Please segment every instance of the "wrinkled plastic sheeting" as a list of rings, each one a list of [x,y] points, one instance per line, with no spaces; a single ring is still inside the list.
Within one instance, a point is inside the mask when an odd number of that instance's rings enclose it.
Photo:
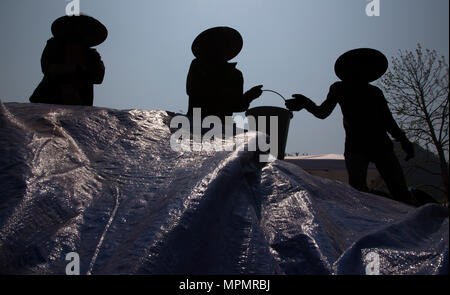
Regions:
[[[301,168],[283,161],[262,165],[254,152],[175,152],[170,147],[170,115],[164,111],[128,110],[123,111],[92,107],[7,103],[0,105],[0,272],[4,274],[64,274],[67,264],[66,253],[79,252],[81,274],[365,274],[369,271],[382,274],[448,274],[448,209],[434,204],[415,208],[384,198],[355,191],[347,185],[307,174]]]

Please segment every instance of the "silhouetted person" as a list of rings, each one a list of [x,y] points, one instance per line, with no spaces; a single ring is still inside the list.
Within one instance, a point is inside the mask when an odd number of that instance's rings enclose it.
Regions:
[[[202,117],[213,115],[223,118],[226,116],[230,116],[235,112],[243,112],[247,110],[251,102],[262,94],[262,85],[254,87],[248,91],[244,93],[243,88],[244,82],[242,72],[235,68],[237,63],[229,63],[228,61],[235,57],[240,51],[243,45],[243,41],[241,36],[238,31],[228,27],[215,27],[202,32],[194,41],[192,45],[192,51],[196,59],[192,60],[187,79],[187,94],[189,95],[188,116],[192,115],[193,108],[201,108]]]
[[[388,133],[400,142],[407,155],[407,160],[415,156],[413,145],[398,126],[393,117],[388,107],[387,102],[381,90],[368,83],[381,77],[387,69],[388,61],[382,53],[373,49],[362,48],[349,51],[339,57],[335,65],[335,72],[342,81],[335,83],[331,86],[326,100],[319,106],[305,96],[298,94],[293,94],[294,99],[287,100],[286,105],[290,110],[300,110],[304,108],[318,118],[324,119],[330,115],[338,103],[341,107],[346,135],[345,148],[345,160],[351,186],[363,192],[369,192],[366,181],[369,162],[373,162],[384,180],[393,198],[399,201],[410,203],[411,197],[401,167],[393,149],[393,144]]]
[[[95,19],[85,15],[78,16],[64,16],[54,21],[51,29],[54,37],[48,40],[41,59],[41,66],[44,77],[30,98],[30,102],[35,103],[42,103],[72,105],[81,105],[92,106],[94,97],[93,92],[93,84],[101,84],[103,80],[105,72],[105,67],[98,52],[91,47],[101,44],[107,37],[108,32],[104,25]]]

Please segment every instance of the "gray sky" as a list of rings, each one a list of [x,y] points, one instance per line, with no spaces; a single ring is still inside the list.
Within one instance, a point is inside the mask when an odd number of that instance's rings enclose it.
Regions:
[[[245,90],[262,83],[264,88],[275,90],[287,97],[294,93],[302,93],[320,104],[326,96],[329,86],[338,79],[333,72],[334,63],[338,56],[347,50],[360,47],[373,47],[385,53],[389,59],[401,49],[414,49],[419,41],[424,48],[434,49],[448,60],[449,50],[449,0],[380,0],[380,16],[368,17],[364,12],[369,0],[141,0],[124,1],[114,0],[81,0],[81,12],[95,17],[107,26],[110,35],[105,43],[97,47],[105,64],[107,72],[102,85],[96,85],[94,105],[119,109],[154,109],[186,112],[188,98],[185,92],[186,76],[193,56],[190,50],[192,41],[201,31],[214,26],[230,26],[240,31],[244,39],[244,49],[234,60],[245,77]],[[65,8],[68,0],[0,0],[0,32],[1,44],[0,67],[0,99],[4,102],[28,102],[29,97],[42,78],[40,58],[47,39],[51,38],[50,25],[55,19],[65,14]],[[338,106],[327,120],[318,120],[305,111],[295,113],[290,129],[287,151],[313,154],[332,153],[343,153],[345,136],[342,124],[342,115]],[[250,106],[266,105],[283,106],[281,98],[269,93],[265,93]]]

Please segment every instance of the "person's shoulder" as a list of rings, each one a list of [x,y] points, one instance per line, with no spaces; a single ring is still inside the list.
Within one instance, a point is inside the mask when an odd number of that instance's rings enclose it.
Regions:
[[[200,61],[196,58],[194,59],[193,59],[190,65],[189,71],[190,73],[199,71],[201,67],[201,65]]]
[[[228,70],[233,72],[236,73],[240,73],[238,74],[242,75],[242,72],[236,67],[237,65],[237,63],[235,62],[231,63],[227,63],[228,65]]]
[[[378,87],[374,85],[370,84],[368,84],[368,87],[372,93],[378,96],[383,96],[383,91]]]
[[[194,58],[191,62],[191,66],[198,66],[200,63],[200,61],[196,58]]]
[[[64,46],[64,42],[54,37],[53,37],[49,39],[48,38],[46,45],[46,49],[59,50]]]
[[[53,38],[48,39],[45,46],[42,54],[42,58],[47,59],[50,57],[52,58],[56,56],[60,56],[62,54],[63,50],[63,46],[60,41],[59,42],[56,38],[52,37]]]
[[[339,81],[335,82],[330,86],[329,91],[333,93],[339,93],[343,90],[344,86],[344,83],[342,81]]]
[[[86,50],[88,58],[91,60],[96,60],[94,61],[101,60],[101,56],[99,52],[94,48],[87,48]]]
[[[334,82],[334,83],[330,85],[330,89],[340,89],[344,87],[345,86],[345,82],[341,81],[338,81]]]
[[[51,37],[51,38],[47,40],[47,44],[50,45],[58,46],[64,44],[64,41],[56,38],[55,37]]]
[[[371,90],[376,91],[380,91],[382,90],[378,87],[369,83],[368,86]]]

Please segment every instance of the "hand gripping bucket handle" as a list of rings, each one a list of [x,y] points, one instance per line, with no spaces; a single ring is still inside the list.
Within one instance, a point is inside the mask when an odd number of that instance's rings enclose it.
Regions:
[[[256,124],[256,130],[265,133],[270,136],[270,117],[273,116],[277,117],[278,126],[277,130],[278,134],[277,139],[278,146],[277,159],[283,160],[284,158],[287,140],[290,122],[290,121],[293,116],[292,112],[284,108],[277,107],[271,106],[262,106],[260,107],[251,108],[246,111],[246,117],[252,116],[255,118]],[[258,122],[261,120],[265,120],[265,130],[260,130]],[[275,91],[271,90],[264,90],[262,91],[270,92],[274,93],[281,97],[285,102],[285,98],[282,95]],[[275,138],[272,135],[271,138]]]

